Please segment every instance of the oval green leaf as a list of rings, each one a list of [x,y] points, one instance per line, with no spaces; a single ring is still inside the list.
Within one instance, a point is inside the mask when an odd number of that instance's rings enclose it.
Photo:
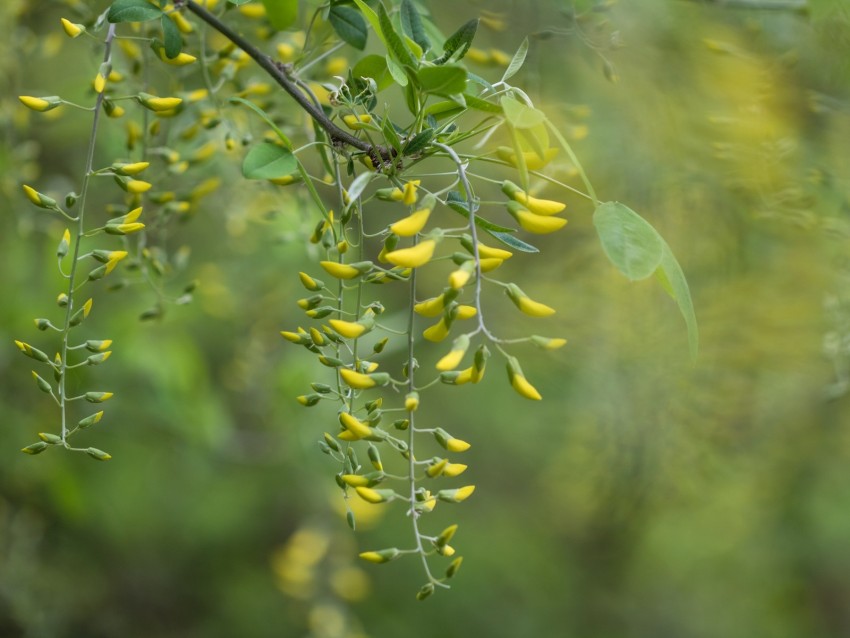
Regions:
[[[662,259],[664,243],[661,237],[649,223],[628,207],[618,202],[607,202],[600,205],[594,213],[593,219],[604,250],[610,261],[628,278],[633,281],[647,278],[654,273]]]
[[[162,10],[157,7],[152,5],[145,0],[117,0],[111,5],[107,15],[107,21],[111,23],[132,22],[142,22],[155,19],[163,15]]]
[[[251,148],[243,161],[242,170],[243,176],[249,179],[273,179],[282,177],[290,174],[298,168],[298,164],[294,155],[287,149],[269,142],[264,142]]]
[[[452,65],[444,65],[446,66],[425,67],[418,70],[417,77],[423,91],[436,95],[449,96],[463,93],[466,87],[467,77],[467,71],[463,67]]]
[[[328,18],[330,23],[334,30],[342,40],[359,50],[363,50],[366,44],[368,35],[366,23],[360,12],[347,6],[341,5],[333,5],[330,9]]]
[[[698,352],[698,342],[699,338],[697,322],[692,299],[687,281],[681,267],[667,244],[662,240],[662,255],[660,263],[656,271],[656,275],[664,288],[676,302],[685,321],[688,334],[689,351],[692,361],[696,359]]]

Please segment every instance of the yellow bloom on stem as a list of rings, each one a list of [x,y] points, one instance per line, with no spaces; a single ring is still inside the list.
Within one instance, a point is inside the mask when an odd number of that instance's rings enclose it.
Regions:
[[[349,413],[343,412],[339,414],[339,419],[344,428],[350,432],[357,438],[364,438],[372,435],[372,428],[364,424]]]
[[[525,314],[535,317],[545,317],[554,314],[556,310],[542,303],[530,299],[519,287],[514,284],[509,284],[506,289],[506,293],[516,306]]]
[[[423,331],[423,337],[428,340],[434,342],[440,342],[448,336],[449,332],[449,328],[446,323],[444,318],[441,318],[438,323],[431,326]]]
[[[554,232],[558,230],[567,224],[567,220],[559,217],[540,215],[533,213],[525,208],[517,202],[512,201],[507,204],[508,211],[518,222],[523,229],[529,232],[537,234],[546,234]]]
[[[82,34],[84,30],[84,26],[71,22],[65,18],[61,18],[61,22],[63,29],[67,35],[71,38],[75,38]]]
[[[348,338],[356,338],[367,332],[367,326],[360,323],[336,319],[332,319],[328,322],[336,332],[342,336]]]
[[[340,368],[339,371],[344,382],[349,386],[356,389],[368,389],[377,385],[377,382],[369,376],[348,368]]]
[[[343,115],[343,121],[347,127],[353,130],[362,130],[367,124],[371,123],[372,119],[370,114],[364,114],[360,115],[352,114]]]
[[[43,97],[23,96],[18,96],[19,101],[25,106],[30,109],[37,112],[44,112],[49,111],[59,106],[61,106],[62,102],[60,98],[56,96]]]
[[[430,261],[433,256],[436,245],[436,240],[429,239],[409,248],[395,250],[390,252],[385,255],[386,260],[396,266],[414,268],[423,266]]]
[[[404,218],[394,223],[389,226],[390,231],[399,236],[404,237],[414,236],[422,230],[426,224],[431,213],[431,209],[425,208],[415,212]]]
[[[516,185],[508,180],[504,180],[501,189],[507,196],[526,207],[530,211],[535,214],[547,216],[556,214],[564,210],[566,205],[560,202],[535,198],[530,196]]]

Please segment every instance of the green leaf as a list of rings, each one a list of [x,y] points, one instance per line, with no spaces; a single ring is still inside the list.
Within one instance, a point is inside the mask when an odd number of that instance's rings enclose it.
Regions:
[[[179,55],[183,44],[182,38],[179,30],[175,23],[166,15],[162,15],[161,23],[163,34],[165,53],[168,59],[172,59]]]
[[[297,20],[298,14],[298,0],[261,0],[266,10],[266,15],[273,28],[277,30],[284,30],[290,27]]]
[[[249,179],[270,179],[279,178],[290,174],[298,168],[298,163],[294,155],[288,150],[274,143],[264,142],[251,148],[243,161],[242,170],[243,176]]]
[[[412,55],[402,39],[396,31],[382,3],[378,3],[378,15],[380,27],[385,39],[388,52],[400,65],[416,68],[419,62]]]
[[[362,0],[353,0],[358,7],[363,15],[370,24],[375,32],[384,44],[387,47],[386,39],[383,33],[378,15]]]
[[[411,0],[403,0],[401,5],[400,18],[402,28],[404,32],[426,52],[431,49],[431,43],[425,32],[420,16],[415,6]]]
[[[468,219],[469,217],[469,207],[466,200],[461,194],[456,191],[447,192],[446,205],[453,210]],[[515,233],[516,229],[511,228],[498,225],[488,221],[477,215],[475,217],[476,225],[481,227],[490,232]],[[473,201],[473,210],[475,213],[478,209],[478,204]]]
[[[407,75],[402,67],[388,54],[385,58],[385,61],[389,72],[393,79],[399,86],[406,87],[409,82]]]
[[[517,73],[521,68],[526,58],[528,50],[529,44],[528,38],[526,36],[509,64],[502,77],[500,82],[504,82]]]
[[[350,186],[347,190],[349,199],[353,203],[361,196],[365,189],[373,178],[377,175],[370,171],[361,174],[353,180]]]
[[[433,62],[439,65],[447,62],[458,52],[456,60],[458,61],[463,58],[470,47],[473,41],[478,25],[478,18],[469,21],[463,25],[453,34],[447,39],[443,46],[443,55],[438,59]]]
[[[361,13],[347,6],[341,5],[334,5],[330,8],[329,17],[329,22],[341,39],[349,44],[359,50],[363,50],[366,44],[368,32],[366,23]]]
[[[546,120],[546,116],[542,111],[524,104],[512,97],[508,96],[503,96],[500,100],[506,118],[511,125],[518,129],[530,129],[544,124]]]
[[[409,140],[402,150],[402,155],[408,156],[419,152],[427,146],[433,138],[435,132],[433,128],[429,128],[424,130],[423,130]]]
[[[399,154],[401,150],[401,143],[398,134],[389,117],[385,116],[382,122],[382,132],[387,143]]]
[[[467,105],[471,108],[482,111],[497,114],[503,114],[504,112],[500,105],[495,104],[469,94],[464,94]]]
[[[679,264],[668,245],[662,240],[662,255],[660,263],[656,271],[656,275],[664,288],[676,302],[687,326],[690,358],[695,361],[698,353],[698,345],[699,337],[697,321],[688,284],[684,274]]]
[[[644,279],[653,274],[661,261],[664,243],[662,238],[652,226],[630,208],[618,202],[607,202],[600,205],[593,214],[593,219],[604,250],[610,261],[629,279],[633,281]]]
[[[356,78],[361,78],[365,77],[372,78],[377,84],[378,91],[381,91],[393,85],[393,78],[389,71],[386,60],[383,56],[371,54],[364,57],[359,60],[352,70],[352,75]]]
[[[463,93],[466,87],[467,73],[463,67],[454,65],[444,65],[446,66],[424,67],[417,72],[417,77],[423,91],[433,94],[446,96]]]
[[[111,5],[107,15],[107,21],[111,23],[132,22],[142,22],[152,20],[158,18],[163,15],[162,10],[152,5],[145,0],[117,0]]]
[[[490,235],[503,244],[507,246],[526,253],[539,253],[539,249],[507,233],[485,229]]]

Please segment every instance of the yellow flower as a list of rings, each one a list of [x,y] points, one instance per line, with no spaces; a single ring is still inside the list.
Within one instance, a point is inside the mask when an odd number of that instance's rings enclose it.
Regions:
[[[450,352],[439,360],[436,366],[437,369],[443,371],[453,370],[460,364],[469,346],[469,336],[464,334],[457,337],[454,341]]]
[[[343,412],[339,414],[339,419],[342,425],[357,438],[364,438],[372,435],[372,428],[364,424],[349,413]]]
[[[332,276],[339,279],[352,279],[361,275],[361,271],[353,266],[348,264],[343,264],[331,261],[320,261],[319,263],[322,268]]]
[[[149,190],[152,186],[152,184],[148,182],[140,180],[135,180],[131,179],[126,182],[126,190],[133,194],[138,194],[143,193]]]
[[[554,314],[556,310],[542,303],[530,299],[519,287],[514,284],[509,284],[506,289],[506,293],[513,302],[522,312],[530,316],[537,317],[545,317]]]
[[[530,196],[524,191],[508,180],[504,180],[501,189],[506,195],[524,206],[533,213],[546,216],[553,215],[563,211],[566,205],[560,202],[535,198]]]
[[[356,322],[353,322],[336,319],[332,319],[328,322],[334,330],[343,337],[350,338],[356,338],[367,332],[367,326]]]
[[[444,306],[444,295],[442,294],[437,297],[432,298],[414,305],[414,311],[418,314],[425,317],[434,317],[438,316],[443,312]]]
[[[523,229],[529,232],[537,234],[545,234],[555,232],[567,224],[567,220],[562,218],[535,214],[524,208],[517,202],[509,202],[507,206],[509,212],[518,222]]]
[[[539,170],[548,164],[558,153],[558,148],[549,148],[545,150],[543,158],[533,151],[527,151],[523,152],[523,156],[526,166],[530,170]],[[515,167],[518,167],[518,162],[516,154],[512,148],[502,146],[497,149],[497,156]]]
[[[438,323],[431,326],[423,331],[423,337],[428,340],[434,342],[440,342],[448,336],[449,330],[444,318],[441,318]]]
[[[427,222],[431,212],[429,208],[424,208],[415,212],[404,218],[390,225],[389,229],[395,234],[402,237],[414,236],[422,230]]]
[[[165,47],[161,47],[159,50],[159,56],[162,61],[170,65],[177,66],[184,66],[193,63],[198,59],[195,56],[182,52],[173,58],[168,58],[166,54]]]
[[[339,371],[344,382],[351,387],[357,389],[368,389],[377,385],[377,382],[369,376],[348,368],[340,368]]]
[[[56,96],[51,96],[42,98],[30,96],[19,96],[18,98],[21,103],[28,108],[34,111],[41,112],[49,111],[59,106],[61,106],[62,102],[60,98]]]
[[[416,193],[418,185],[420,184],[420,180],[414,180],[406,183],[404,187],[402,202],[409,207],[416,203],[417,197]]]
[[[529,383],[525,377],[519,374],[515,374],[510,382],[512,386],[519,394],[525,398],[533,400],[541,400],[542,398],[538,391]]]
[[[413,268],[420,267],[427,263],[433,256],[436,245],[436,241],[432,239],[428,239],[410,248],[401,249],[390,252],[385,255],[386,260],[390,263],[397,266]]]
[[[455,477],[463,473],[468,467],[467,465],[463,464],[451,463],[447,463],[443,470],[443,475],[450,478]]]
[[[75,38],[82,34],[84,30],[84,26],[71,22],[65,18],[61,18],[61,22],[63,29],[67,35],[71,38]]]
[[[372,121],[371,115],[367,114],[360,115],[348,114],[343,116],[343,121],[347,127],[353,130],[359,130],[363,128]]]

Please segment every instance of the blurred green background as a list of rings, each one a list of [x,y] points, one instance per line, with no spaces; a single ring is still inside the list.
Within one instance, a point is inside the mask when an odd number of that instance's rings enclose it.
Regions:
[[[552,319],[523,321],[506,305],[492,301],[500,335],[541,333],[570,339],[563,350],[516,352],[545,401],[530,403],[508,391],[499,362],[480,386],[439,387],[423,396],[422,415],[472,442],[465,477],[479,489],[463,506],[437,508],[434,526],[460,522],[455,544],[465,560],[451,591],[417,603],[421,566],[409,559],[378,567],[357,561],[356,552],[403,543],[411,534],[400,507],[360,507],[357,534],[346,527],[330,461],[315,445],[334,418],[331,410],[304,410],[293,398],[328,373],[277,335],[299,323],[297,270],[317,271],[303,241],[317,221],[299,192],[241,180],[238,148],[169,180],[185,191],[213,174],[222,177],[222,189],[201,202],[187,224],[170,224],[158,237],[173,255],[186,245],[192,256],[164,295],[197,278],[195,303],[169,307],[160,321],[139,322],[138,315],[158,302],[155,290],[139,285],[109,294],[98,288],[88,334],[115,340],[112,360],[80,376],[80,387],[115,391],[103,422],[79,438],[114,455],[109,464],[54,450],[34,458],[17,451],[57,425],[55,408],[36,388],[12,340],[41,343],[31,318],[53,314],[59,285],[52,256],[63,226],[24,200],[21,182],[56,194],[78,189],[89,118],[65,108],[59,118],[27,112],[15,96],[59,94],[88,104],[99,52],[84,41],[66,39],[57,22],[76,3],[11,1],[0,5],[0,211],[0,425],[0,637],[50,637],[493,636],[743,638],[842,637],[850,635],[850,207],[848,201],[850,118],[850,13],[845,2],[811,0],[806,11],[739,8],[742,2],[465,2],[434,0],[427,5],[445,33],[471,17],[484,16],[475,46],[511,53],[531,33],[529,62],[516,80],[571,138],[601,198],[626,202],[661,231],[688,275],[701,330],[701,357],[690,365],[684,325],[674,304],[654,281],[629,283],[604,259],[585,200],[568,195],[568,229],[539,241],[541,256],[519,256],[504,267],[530,295],[559,309]],[[125,154],[123,120],[106,120],[98,152],[103,158]],[[471,64],[474,72],[496,81],[501,67]],[[554,163],[554,174],[580,187],[569,166]],[[244,120],[246,130],[262,136],[258,121]],[[386,286],[387,305],[405,293]],[[564,200],[564,192],[548,186],[545,195]]]

